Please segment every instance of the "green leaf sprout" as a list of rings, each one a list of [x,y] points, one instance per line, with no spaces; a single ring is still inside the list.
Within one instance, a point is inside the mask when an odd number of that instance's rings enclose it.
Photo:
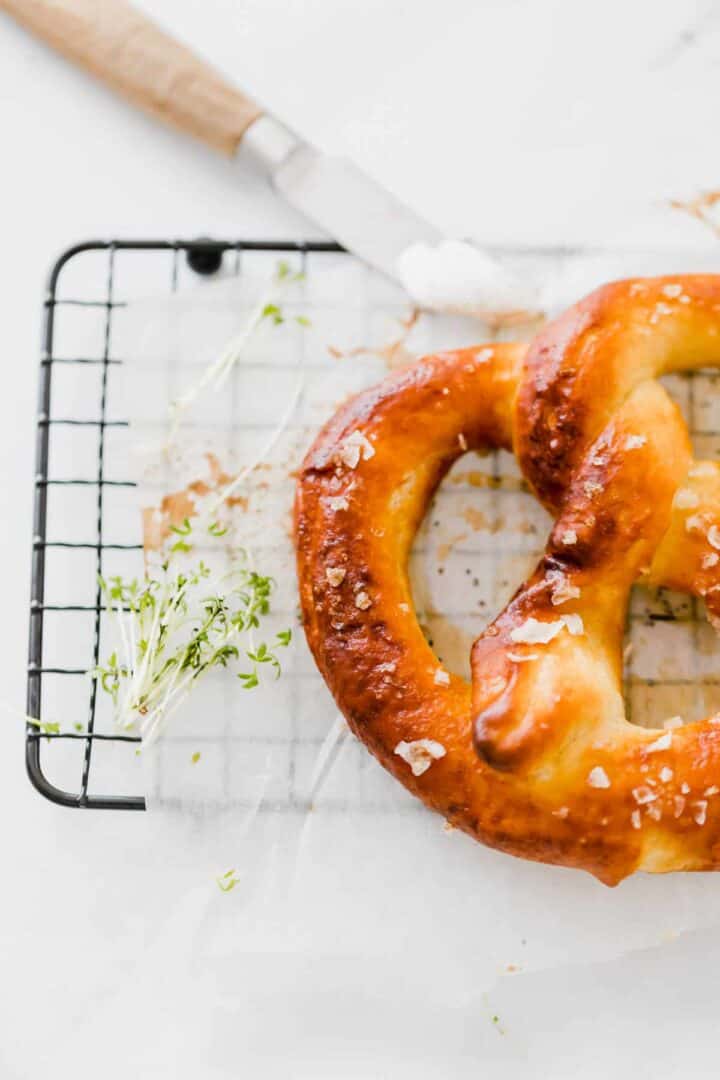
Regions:
[[[248,566],[244,550],[236,551],[229,570],[213,578],[209,567],[203,560],[192,566],[174,567],[179,543],[174,543],[157,576],[148,575],[142,583],[117,576],[98,579],[107,609],[116,625],[121,646],[92,672],[102,689],[112,697],[116,722],[125,730],[138,730],[146,743],[153,740],[169,717],[180,707],[198,680],[214,668],[226,668],[242,660],[250,660],[253,668],[238,675],[245,690],[260,685],[259,672],[268,666],[278,678],[282,669],[274,648],[287,647],[291,639],[291,630],[278,632],[272,649],[265,642],[255,643],[254,633],[269,613],[274,581]],[[191,549],[192,524],[186,519],[172,531],[182,537],[183,553]],[[228,531],[214,523],[207,530],[210,536],[221,537]]]

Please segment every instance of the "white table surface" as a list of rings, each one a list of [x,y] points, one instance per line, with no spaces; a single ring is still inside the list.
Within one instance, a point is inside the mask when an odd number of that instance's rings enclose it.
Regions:
[[[666,199],[720,184],[717,115],[720,9],[716,3],[609,0],[600,5],[576,0],[301,0],[144,0],[143,6],[309,137],[329,149],[347,153],[452,233],[512,242],[633,241],[659,245],[711,243],[698,224],[666,210]],[[23,775],[23,724],[9,714],[2,719],[0,765],[5,831],[0,911],[1,1073],[3,1077],[85,1076],[222,1077],[242,1074],[245,1049],[252,1047],[252,1075],[264,1077],[446,1077],[447,1046],[462,1047],[463,1077],[714,1077],[720,934],[702,932],[619,962],[504,980],[491,997],[505,1031],[487,1036],[487,1017],[465,1014],[411,1030],[386,1023],[375,1033],[349,1015],[339,1031],[325,1032],[321,1015],[276,1019],[283,1037],[266,1047],[249,1033],[260,1017],[258,1003],[230,1004],[217,1025],[238,1030],[236,1060],[214,1060],[206,1036],[173,1027],[173,1002],[192,993],[200,974],[182,963],[182,922],[162,932],[174,882],[175,852],[161,848],[148,816],[70,812],[45,803]],[[0,336],[6,385],[0,401],[2,559],[5,600],[2,641],[5,704],[23,709],[26,649],[34,419],[41,298],[46,269],[61,248],[90,237],[227,235],[307,238],[319,234],[243,171],[136,114],[65,65],[3,18],[0,22],[0,117],[2,133],[0,227]],[[153,1023],[127,994],[113,1004],[113,988],[159,938],[173,957],[172,986],[145,987],[143,1001],[158,998]],[[113,1008],[118,1037],[93,1044],[86,1021]]]

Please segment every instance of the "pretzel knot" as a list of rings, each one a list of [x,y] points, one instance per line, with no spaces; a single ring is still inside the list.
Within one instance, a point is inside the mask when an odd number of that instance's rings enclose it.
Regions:
[[[720,365],[720,276],[694,275],[618,282],[601,288],[545,328],[530,345],[498,344],[429,356],[344,405],[320,434],[304,461],[296,495],[296,540],[301,601],[307,637],[316,662],[353,731],[405,786],[457,826],[489,845],[526,858],[584,868],[611,885],[637,869],[656,872],[720,868],[720,717],[651,730],[627,722],[622,697],[622,640],[630,587],[638,578],[703,597],[711,620],[720,618],[720,466],[693,460],[686,423],[656,378],[668,372]],[[406,565],[414,536],[441,478],[465,449],[514,448],[526,478],[556,519],[538,568],[471,648],[472,686],[440,666],[415,618]]]

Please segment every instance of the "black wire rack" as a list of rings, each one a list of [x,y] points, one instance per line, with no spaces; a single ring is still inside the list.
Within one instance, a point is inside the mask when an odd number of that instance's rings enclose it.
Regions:
[[[199,240],[165,241],[143,240],[92,241],[74,246],[60,255],[51,269],[45,298],[37,425],[27,692],[27,715],[40,723],[28,723],[26,733],[26,766],[31,783],[45,797],[58,805],[96,809],[145,810],[144,796],[121,793],[95,793],[90,786],[98,744],[137,751],[138,736],[95,729],[98,704],[97,683],[87,676],[100,659],[102,598],[97,582],[110,552],[140,555],[141,543],[114,543],[106,535],[106,510],[110,490],[135,487],[134,482],[109,475],[106,465],[109,432],[130,426],[128,419],[111,417],[109,410],[111,388],[110,371],[123,360],[112,355],[111,338],[114,311],[126,302],[117,291],[118,265],[129,253],[152,252],[165,257],[170,290],[176,291],[180,274],[188,268],[195,274],[213,275],[229,260],[231,273],[238,273],[243,255],[250,252],[287,253],[338,253],[343,250],[336,243],[313,243],[249,241]],[[90,654],[86,666],[58,666],[45,662],[47,613],[66,618],[73,613],[85,615],[91,622]],[[94,504],[95,534],[78,540],[57,539],[48,534],[48,498],[50,490],[65,496],[74,489],[91,489]],[[94,593],[89,602],[48,602],[46,596],[46,572],[49,553],[60,550],[90,552],[91,564],[86,565],[84,588]],[[95,416],[55,416],[51,410],[58,369],[69,366],[73,373],[93,366],[100,376]],[[57,351],[56,332],[58,313],[69,308],[94,309],[102,321],[97,351],[92,355],[63,355]],[[89,429],[96,433],[94,460],[88,477],[52,474],[52,432],[60,428],[71,429],[73,434]],[[77,680],[88,696],[83,716],[75,716],[73,730],[54,730],[52,720],[44,720],[44,690],[47,679]],[[79,774],[74,790],[60,786],[47,776],[43,750],[59,740],[70,741],[80,747]],[[74,259],[95,252],[102,281],[94,281],[91,296],[60,293],[58,285]]]

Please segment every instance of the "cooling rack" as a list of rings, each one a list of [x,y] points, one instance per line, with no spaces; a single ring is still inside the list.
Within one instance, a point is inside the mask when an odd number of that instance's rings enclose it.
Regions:
[[[111,416],[111,369],[122,367],[123,359],[112,354],[113,312],[127,303],[119,282],[127,278],[122,261],[145,252],[153,265],[147,277],[147,289],[177,291],[184,276],[216,274],[223,266],[226,273],[239,274],[243,261],[256,253],[300,253],[341,252],[334,243],[190,240],[186,241],[119,240],[81,243],[63,252],[50,271],[45,298],[38,408],[26,707],[28,716],[43,721],[49,712],[43,707],[50,683],[75,683],[69,693],[64,686],[55,696],[72,703],[71,731],[26,725],[26,766],[31,783],[48,799],[63,806],[99,809],[144,810],[145,798],[138,794],[93,792],[93,769],[98,750],[136,754],[138,738],[132,735],[95,730],[98,705],[97,684],[87,676],[100,660],[102,599],[97,582],[110,553],[121,553],[136,569],[142,548],[139,538],[120,543],[105,534],[109,496],[134,487],[134,482],[108,472],[108,442],[127,434],[130,420]],[[47,621],[52,618],[55,637],[72,618],[85,620],[87,647],[85,663],[72,666],[47,661]],[[72,355],[59,350],[58,325],[73,310],[91,314],[98,329],[96,350],[92,354]],[[82,521],[91,503],[92,529],[75,540],[54,538],[51,503],[61,499],[68,504],[77,493],[83,494]],[[93,392],[83,396],[84,415],[57,415],[51,410],[61,371],[71,378],[88,371],[95,373]],[[61,740],[73,743],[77,749],[77,784],[69,791],[48,777],[42,750]],[[95,271],[89,294],[74,294],[72,264],[88,254],[93,254]],[[45,595],[49,560],[60,555],[65,560],[59,569],[69,589],[60,600]],[[88,467],[84,475],[65,475],[53,468],[59,456],[74,463],[83,459]],[[69,436],[62,453],[56,452],[54,435],[62,428]]]
[[[136,298],[198,289],[203,277],[238,275],[255,261],[294,256],[311,279],[316,259],[346,257],[333,243],[144,240],[90,242],[70,248],[52,266],[45,298],[37,429],[27,701],[27,713],[46,726],[27,726],[26,763],[30,779],[39,792],[57,804],[81,808],[140,810],[146,808],[136,760],[139,739],[104,722],[95,682],[88,675],[102,655],[102,608],[97,575],[112,573],[138,575],[142,567],[140,521],[128,467],[128,451],[132,437],[127,416],[117,413],[124,359],[113,348],[113,319]],[[629,611],[628,640],[635,652],[626,661],[625,695],[628,715],[639,724],[664,715],[685,715],[720,708],[720,685],[714,665],[714,635],[697,603],[685,595],[636,590]],[[475,482],[479,476],[487,490],[485,531],[474,534],[463,519],[465,505],[459,505],[458,541],[438,573],[471,575],[470,565],[479,567],[480,586],[487,585],[481,613],[484,619],[503,605],[507,589],[522,578],[546,528],[527,498],[521,513],[509,508],[521,482],[514,461],[492,455],[470,479],[440,492],[444,517],[458,499],[476,499]],[[681,269],[716,269],[714,254],[698,265],[698,257],[567,250],[500,251],[500,255],[538,262],[549,273],[570,265],[580,272],[571,282],[575,296],[597,282],[630,273],[667,273],[669,260]],[[720,455],[720,413],[716,372],[702,372],[687,376],[671,376],[666,384],[686,415],[698,456],[716,458]],[[458,620],[471,636],[480,630],[476,595]],[[294,736],[289,750],[291,774],[300,759],[300,740]],[[73,527],[57,534],[59,519]],[[469,593],[479,579],[466,577]],[[442,329],[432,348],[445,341]],[[62,770],[55,772],[56,758],[62,758]],[[75,323],[83,332],[73,336]]]

